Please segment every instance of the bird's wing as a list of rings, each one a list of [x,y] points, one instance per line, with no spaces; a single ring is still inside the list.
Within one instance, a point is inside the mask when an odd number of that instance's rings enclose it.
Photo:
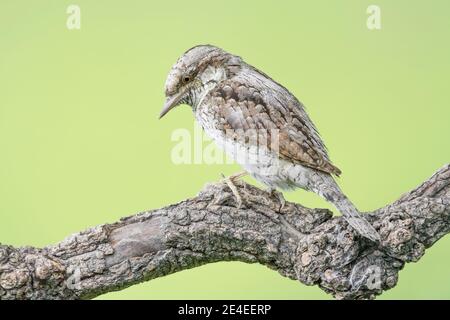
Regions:
[[[209,106],[219,119],[217,126],[222,130],[232,130],[237,135],[256,129],[259,141],[264,133],[269,137],[264,142],[271,151],[277,154],[279,158],[332,174],[338,175],[342,172],[329,160],[326,148],[310,118],[306,113],[303,106],[288,90],[257,70],[252,68],[249,73],[242,73],[230,79],[222,81],[208,94],[207,99]],[[249,139],[245,137],[246,142],[257,139]]]

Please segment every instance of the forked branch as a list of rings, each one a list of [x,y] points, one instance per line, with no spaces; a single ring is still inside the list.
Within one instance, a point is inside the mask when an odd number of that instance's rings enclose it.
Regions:
[[[237,185],[243,201],[241,208],[237,209],[235,198],[225,183],[209,184],[195,197],[161,209],[149,211],[125,218],[116,223],[101,225],[73,235],[58,244],[43,248],[0,246],[0,299],[86,299],[178,271],[217,261],[238,261],[263,264],[285,276],[308,285],[317,285],[339,299],[371,299],[396,285],[399,272],[406,262],[417,262],[428,247],[450,231],[450,165],[446,165],[420,186],[389,205],[366,215],[381,235],[381,245],[374,245],[359,237],[341,217],[332,217],[332,213],[325,209],[310,209],[297,204],[287,202],[281,210],[279,201],[264,191],[243,182]]]

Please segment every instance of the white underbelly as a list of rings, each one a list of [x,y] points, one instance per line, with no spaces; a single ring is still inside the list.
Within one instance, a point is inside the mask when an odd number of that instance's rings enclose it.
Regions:
[[[272,188],[288,189],[303,188],[308,190],[311,176],[314,172],[309,168],[280,159],[277,155],[273,153],[265,146],[257,146],[253,144],[246,144],[241,142],[237,142],[226,136],[223,131],[215,129],[214,124],[209,121],[199,121],[208,136],[212,138],[220,148],[224,150],[227,155],[233,159],[258,181]]]

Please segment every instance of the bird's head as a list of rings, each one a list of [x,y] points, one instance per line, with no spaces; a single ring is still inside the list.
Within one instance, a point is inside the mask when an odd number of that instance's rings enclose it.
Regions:
[[[190,49],[181,56],[173,66],[168,75],[165,85],[166,102],[159,116],[161,118],[175,107],[181,104],[187,104],[195,107],[206,93],[219,82],[230,77],[238,71],[242,62],[241,58],[228,53],[217,47],[210,45],[200,45]]]

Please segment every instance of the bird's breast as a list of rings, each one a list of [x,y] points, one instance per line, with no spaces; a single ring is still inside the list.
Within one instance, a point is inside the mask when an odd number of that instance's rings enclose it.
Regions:
[[[292,188],[292,184],[283,173],[286,170],[288,163],[281,159],[267,148],[265,143],[252,143],[246,137],[252,134],[250,130],[243,131],[241,130],[234,130],[225,126],[222,120],[214,111],[215,107],[211,105],[204,104],[200,107],[196,109],[195,116],[197,121],[209,137],[214,140],[218,147],[222,149],[226,154],[239,164],[250,174],[256,179],[267,186],[285,189]]]

